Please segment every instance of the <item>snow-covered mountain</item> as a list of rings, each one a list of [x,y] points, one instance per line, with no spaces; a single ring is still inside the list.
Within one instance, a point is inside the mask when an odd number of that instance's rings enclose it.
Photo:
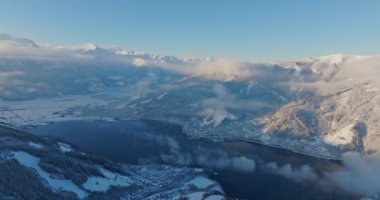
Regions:
[[[1,33],[0,32],[0,37],[1,45],[6,46],[4,45],[12,46],[16,46],[31,47],[38,48],[39,46],[34,41],[24,38],[16,37],[12,35]]]
[[[332,55],[273,64],[253,63],[221,58],[179,58],[171,56],[162,56],[113,48],[105,48],[90,44],[80,46],[62,47],[36,43],[32,41],[7,35],[0,35],[0,93],[1,105],[0,118],[2,122],[14,125],[30,125],[49,120],[62,120],[74,117],[83,118],[132,119],[144,118],[169,121],[181,124],[184,128],[185,133],[194,138],[203,138],[217,141],[226,140],[250,140],[289,149],[303,153],[330,158],[339,158],[343,152],[354,150],[362,152],[380,152],[380,127],[378,122],[380,115],[378,110],[380,85],[378,78],[380,74],[380,56]],[[57,102],[72,102],[62,109]],[[37,107],[33,106],[37,101],[50,103]],[[47,111],[42,115],[29,114],[39,110]]]

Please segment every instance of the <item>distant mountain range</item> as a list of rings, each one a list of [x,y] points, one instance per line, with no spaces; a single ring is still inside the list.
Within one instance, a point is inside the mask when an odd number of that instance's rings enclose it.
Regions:
[[[117,120],[136,119],[153,119],[174,122],[182,125],[186,134],[194,138],[210,139],[215,141],[232,140],[248,140],[288,149],[315,156],[339,159],[342,153],[353,150],[361,152],[380,152],[380,97],[380,56],[334,55],[276,63],[254,63],[222,58],[179,58],[172,56],[162,56],[114,48],[104,48],[91,44],[62,47],[39,43],[5,34],[0,34],[0,121],[13,126],[30,125],[51,121],[78,118],[104,118]],[[44,105],[33,107],[36,102],[51,102],[49,109]],[[68,106],[60,107],[59,98],[63,102],[75,102]],[[47,111],[46,116],[33,114],[39,110]],[[83,102],[79,99],[91,99]]]

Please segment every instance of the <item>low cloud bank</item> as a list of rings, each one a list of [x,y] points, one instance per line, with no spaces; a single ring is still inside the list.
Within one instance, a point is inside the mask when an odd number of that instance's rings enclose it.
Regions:
[[[201,148],[196,151],[195,158],[195,163],[204,167],[212,169],[231,169],[246,173],[255,171],[256,166],[255,161],[251,158],[249,158],[245,156],[233,156],[229,155],[225,152],[220,150],[214,150]]]
[[[198,165],[208,169],[230,170],[234,170],[247,173],[255,171],[256,165],[254,159],[243,156],[233,156],[228,154],[224,151],[217,149],[210,149],[198,146],[191,149],[183,149],[179,143],[173,138],[169,136],[151,135],[146,135],[145,138],[149,139],[154,141],[160,145],[168,148],[168,152],[160,155],[160,158],[164,161],[170,163],[184,166],[193,165]]]
[[[336,171],[323,173],[323,175],[318,175],[313,168],[308,165],[303,165],[300,167],[295,167],[290,164],[286,164],[280,167],[277,163],[272,162],[264,165],[264,169],[271,173],[277,174],[290,179],[300,182],[312,182],[318,184],[323,188],[327,188],[336,187],[346,191],[352,193],[375,199],[380,198],[380,154],[361,154],[357,152],[348,152],[343,155],[342,159],[344,168]]]
[[[232,106],[236,105],[236,99],[234,95],[229,94],[222,84],[216,84],[213,89],[215,96],[216,97],[206,99],[202,102],[202,106],[203,110],[199,113],[200,115],[205,116],[203,123],[203,125],[214,124],[214,126],[216,126],[223,122],[224,119],[227,119],[234,120],[238,118],[226,110]]]
[[[276,174],[295,181],[313,183],[322,187],[336,187],[348,192],[376,199],[380,197],[380,155],[376,154],[362,154],[355,152],[349,152],[344,154],[342,158],[343,164],[343,168],[339,170],[331,172],[325,172],[320,175],[310,165],[303,165],[296,168],[289,163],[281,166],[274,162],[266,163],[260,166],[260,169],[264,169],[266,172]],[[169,153],[160,156],[164,161],[182,165],[199,165],[205,168],[212,169],[230,169],[248,173],[255,171],[256,167],[256,163],[253,159],[243,155],[239,156],[232,156],[221,150],[217,149],[208,149],[200,147],[196,147],[190,151],[183,150],[178,142],[173,138],[165,136],[166,137],[156,137],[159,142],[169,147]]]
[[[212,80],[225,80],[242,79],[246,79],[251,77],[256,74],[255,69],[258,65],[233,59],[223,58],[194,58],[192,59],[180,59],[180,62],[161,62],[162,65],[160,67],[187,75],[191,76],[200,77]]]
[[[365,85],[366,83],[368,89],[378,89],[380,86],[379,73],[380,75],[380,56],[376,56],[334,55],[329,56],[334,57],[344,60],[340,62],[335,62],[332,60],[317,59],[301,67],[303,73],[295,73],[293,79],[282,83],[285,86],[291,88],[300,89],[315,90],[323,94],[333,93],[352,87],[359,85]]]
[[[151,92],[152,83],[156,81],[161,84],[182,80],[186,77],[193,76],[208,80],[215,80],[238,79],[250,77],[254,74],[255,67],[251,64],[231,59],[221,58],[180,58],[172,56],[161,56],[147,53],[121,50],[114,47],[100,47],[90,43],[82,45],[64,46],[59,46],[48,44],[40,44],[31,40],[0,33],[0,90],[4,92],[0,93],[0,99],[15,100],[54,97],[58,92],[67,95],[85,93],[98,92],[111,87],[127,89],[138,87],[137,96]],[[157,75],[157,80],[146,79],[142,80],[145,75],[151,72]],[[229,115],[210,109],[204,111],[209,115]],[[119,80],[107,78],[119,76]]]
[[[148,54],[144,52],[127,51],[112,47],[101,47],[88,43],[82,45],[62,46],[58,46],[50,44],[39,44],[31,40],[0,33],[0,58],[15,59],[28,59],[38,61],[52,61],[59,62],[63,61],[78,62],[84,61],[96,64],[99,64],[99,61],[121,64],[125,64],[137,67],[154,67],[189,76],[195,76],[213,80],[240,79],[246,79],[253,76],[258,65],[229,58],[182,58],[171,56],[161,56],[152,54]]]
[[[297,168],[296,168],[289,164],[286,164],[282,166],[278,166],[277,163],[271,162],[272,163],[268,163],[265,165],[266,169],[273,173],[277,174],[296,181],[298,182],[307,181],[313,181],[318,180],[318,177],[312,168],[308,165],[302,165],[301,167]]]
[[[154,141],[164,147],[168,147],[168,152],[160,154],[160,158],[164,161],[170,163],[184,166],[197,165],[207,169],[230,170],[234,170],[246,173],[253,173],[257,168],[260,172],[276,174],[303,184],[315,184],[316,187],[320,187],[326,189],[338,188],[346,191],[352,193],[375,199],[380,198],[380,154],[361,154],[357,152],[349,152],[344,154],[342,158],[342,169],[328,172],[318,171],[311,166],[306,164],[296,167],[288,163],[283,165],[273,162],[265,163],[257,162],[253,159],[245,155],[232,155],[220,149],[214,149],[199,146],[195,146],[190,149],[183,148],[179,142],[174,137],[148,134],[144,137]]]
[[[345,169],[336,172],[326,173],[325,178],[329,181],[343,189],[347,191],[352,192],[374,198],[380,198],[380,154],[368,154],[364,155],[356,152],[347,152],[342,156]]]
[[[239,117],[234,115],[228,110],[231,109],[242,110],[246,110],[253,111],[272,106],[262,102],[251,100],[242,100],[237,98],[232,94],[221,84],[214,84],[213,90],[215,97],[208,98],[201,102],[202,107],[202,111],[198,114],[205,117],[202,124],[205,125],[214,124],[212,125],[217,126],[220,124],[226,119],[231,120],[235,120]]]

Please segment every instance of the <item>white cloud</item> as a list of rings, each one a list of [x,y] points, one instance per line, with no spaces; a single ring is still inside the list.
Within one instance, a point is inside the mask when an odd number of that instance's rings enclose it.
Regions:
[[[194,160],[195,160],[196,164],[200,165],[206,168],[215,169],[227,169],[234,170],[246,173],[249,173],[254,171],[256,167],[255,160],[251,158],[249,158],[245,156],[241,156],[237,157],[229,155],[225,152],[218,149],[212,150],[211,149],[199,148],[196,152]]]
[[[230,109],[249,110],[256,110],[270,106],[268,104],[256,101],[248,100],[242,100],[238,99],[232,94],[221,84],[217,84],[213,86],[213,91],[216,97],[209,98],[202,101],[202,110],[198,114],[205,117],[203,121],[203,125],[207,125],[212,124],[216,126],[220,125],[225,119],[234,120],[238,119],[238,116],[234,115],[229,111]]]
[[[223,80],[246,79],[252,77],[255,73],[255,65],[237,60],[233,59],[223,58],[203,58],[199,59],[180,59],[180,61],[172,63],[170,62],[161,61],[159,66],[168,70],[175,71],[186,75],[193,76],[201,77],[206,79],[217,80]]]
[[[214,124],[214,126],[218,126],[219,124],[223,122],[224,119],[236,120],[238,118],[237,117],[227,111],[227,107],[228,109],[230,102],[234,103],[235,98],[233,95],[229,95],[223,85],[219,84],[215,84],[213,88],[214,93],[216,97],[206,99],[202,103],[203,110],[199,113],[201,116],[205,116],[203,123],[203,125]]]
[[[144,59],[140,58],[135,58],[133,61],[133,65],[134,65],[138,67],[144,66],[146,64]]]
[[[348,152],[343,155],[343,163],[345,167],[344,169],[326,174],[326,179],[331,182],[347,191],[356,193],[370,197],[380,197],[380,155],[375,153],[371,154],[364,155],[357,152]]]
[[[103,61],[121,63],[136,66],[136,67],[147,66],[157,67],[166,70],[190,76],[198,76],[206,79],[217,80],[244,79],[251,77],[255,74],[255,65],[237,60],[224,58],[188,58],[166,57],[162,57],[141,52],[127,51],[113,48],[100,47],[91,43],[87,43],[83,45],[59,46],[48,44],[42,44],[38,45],[31,40],[10,36],[0,38],[0,57],[7,58],[21,59],[44,60],[58,61],[67,60],[72,62],[84,60],[97,63],[100,61],[95,58],[100,56]]]
[[[15,71],[1,72],[0,70],[0,79],[12,77],[23,76],[25,75],[25,72],[17,70]]]
[[[236,157],[232,158],[232,164],[233,168],[243,172],[253,172],[255,169],[255,161],[244,156],[239,156],[241,157]]]
[[[254,171],[256,167],[255,160],[251,158],[244,156],[234,156],[230,155],[226,152],[219,149],[211,149],[198,146],[189,149],[185,147],[184,149],[181,145],[175,138],[168,136],[153,134],[145,133],[147,134],[139,134],[139,136],[144,138],[155,142],[163,147],[168,147],[168,152],[160,155],[160,158],[164,161],[169,163],[183,166],[194,165],[198,165],[208,169],[225,169],[234,170],[246,173],[249,173]]]
[[[318,180],[318,177],[312,168],[308,165],[303,165],[299,168],[295,168],[291,165],[290,164],[286,164],[282,166],[281,167],[276,164],[278,163],[270,162],[272,163],[267,163],[265,166],[267,170],[269,170],[273,173],[278,174],[285,177],[299,182],[302,181],[313,181]]]
[[[343,164],[342,169],[338,169],[334,171],[326,172],[320,175],[317,174],[314,169],[307,165],[303,165],[298,168],[294,167],[290,164],[286,164],[281,166],[273,162],[265,164],[263,168],[270,172],[299,182],[308,181],[319,184],[323,188],[327,188],[336,187],[344,190],[350,193],[354,193],[360,195],[370,198],[378,199],[380,196],[380,155],[375,153],[369,154],[361,154],[357,152],[347,152],[342,157]]]
[[[340,60],[332,60],[328,62],[322,59],[321,63],[315,62],[312,66],[308,66],[315,71],[314,74],[299,74],[293,78],[294,79],[281,84],[287,87],[292,87],[298,89],[311,89],[323,94],[333,93],[346,88],[361,84],[369,83],[369,87],[376,88],[380,88],[380,79],[378,78],[380,73],[380,56],[353,56],[345,58],[344,62]],[[308,75],[315,77],[311,81],[304,77],[310,76]],[[342,59],[342,55],[338,58]]]
[[[86,43],[84,44],[79,46],[75,48],[74,46],[74,49],[84,50],[82,51],[87,51],[96,50],[97,48],[98,47],[94,44],[90,43]]]

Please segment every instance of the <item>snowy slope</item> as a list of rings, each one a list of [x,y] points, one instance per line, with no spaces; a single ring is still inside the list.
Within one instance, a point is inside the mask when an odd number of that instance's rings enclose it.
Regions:
[[[0,165],[2,176],[6,181],[1,182],[2,193],[10,197],[25,199],[68,199],[72,200],[81,199],[182,199],[186,196],[195,193],[204,193],[205,197],[216,195],[224,199],[224,192],[218,183],[207,178],[203,170],[185,167],[175,167],[163,165],[148,164],[144,165],[133,165],[116,163],[82,152],[75,146],[47,137],[42,137],[30,134],[17,130],[0,126]]]

